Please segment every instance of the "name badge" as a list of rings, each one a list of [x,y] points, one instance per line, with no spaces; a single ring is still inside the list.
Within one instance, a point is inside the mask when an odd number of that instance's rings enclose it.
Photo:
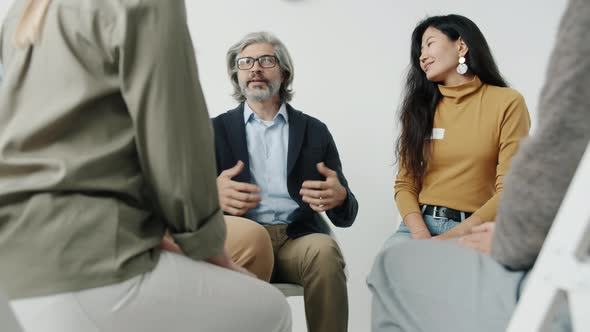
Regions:
[[[431,139],[436,139],[440,140],[444,138],[445,133],[445,129],[443,128],[433,128],[432,135]]]

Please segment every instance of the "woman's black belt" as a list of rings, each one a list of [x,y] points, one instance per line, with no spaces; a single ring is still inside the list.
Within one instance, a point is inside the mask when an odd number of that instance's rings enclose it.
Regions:
[[[421,206],[423,216],[424,215],[430,215],[435,219],[439,219],[444,218],[451,219],[457,221],[463,221],[473,214],[471,213],[457,210],[442,206],[424,205]]]

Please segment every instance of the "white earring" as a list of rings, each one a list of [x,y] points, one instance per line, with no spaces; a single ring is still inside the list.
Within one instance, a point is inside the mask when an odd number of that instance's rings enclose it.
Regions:
[[[466,63],[465,64],[466,60],[464,56],[461,56],[459,59],[459,63],[456,69],[457,73],[463,75],[468,71],[468,67]]]

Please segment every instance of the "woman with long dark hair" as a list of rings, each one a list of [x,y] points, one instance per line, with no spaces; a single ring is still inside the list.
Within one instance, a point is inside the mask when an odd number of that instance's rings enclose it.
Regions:
[[[407,78],[404,98],[401,108],[402,133],[398,141],[399,171],[395,184],[395,198],[404,222],[388,243],[399,237],[448,239],[461,236],[472,227],[486,221],[494,221],[497,203],[503,187],[503,179],[521,138],[528,134],[530,123],[529,115],[523,97],[516,91],[508,87],[497,67],[485,38],[477,26],[468,18],[458,15],[428,17],[419,23],[412,34],[411,47],[411,63]]]

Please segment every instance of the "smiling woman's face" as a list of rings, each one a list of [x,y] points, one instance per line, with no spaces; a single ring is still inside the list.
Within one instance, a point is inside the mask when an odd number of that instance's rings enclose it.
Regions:
[[[467,52],[467,48],[460,38],[455,41],[450,40],[444,33],[437,29],[429,26],[425,31],[422,37],[420,60],[420,66],[426,75],[427,79],[434,82],[444,84],[455,81],[457,77],[461,75],[456,72],[458,61],[460,56],[464,56]]]

